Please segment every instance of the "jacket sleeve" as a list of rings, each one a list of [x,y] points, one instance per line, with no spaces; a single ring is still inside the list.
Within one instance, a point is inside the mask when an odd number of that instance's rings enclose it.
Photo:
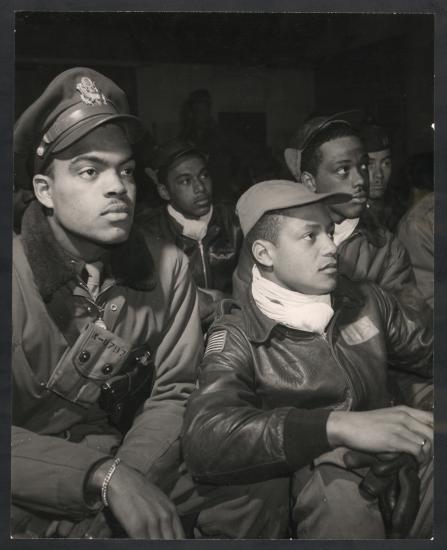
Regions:
[[[386,246],[388,247],[387,255],[383,263],[380,275],[375,282],[382,288],[388,291],[398,292],[407,287],[413,288],[415,293],[418,294],[416,287],[414,274],[408,253],[405,248],[397,238],[387,231],[387,242]]]
[[[104,452],[80,443],[73,443],[58,437],[49,435],[42,435],[19,426],[19,421],[14,418],[11,433],[11,491],[13,503],[40,512],[45,512],[75,519],[88,515],[97,508],[91,508],[84,499],[83,486],[86,475],[91,467],[109,455]],[[13,272],[12,299],[13,330],[12,337],[12,386],[13,416],[16,402],[20,399],[20,385],[24,384],[26,391],[33,391],[33,369],[24,353],[22,345],[22,329],[27,310],[27,297],[20,291],[21,285],[18,281],[18,268],[14,267]],[[23,254],[16,238],[14,245],[14,261],[18,263]],[[29,288],[34,283],[29,280]]]
[[[378,299],[382,303],[383,311],[384,330],[387,337],[388,365],[400,370],[414,373],[427,378],[432,377],[433,329],[433,317],[432,310],[425,304],[420,301],[418,297],[414,297],[410,290],[403,299],[402,292],[397,296],[374,285],[373,287],[378,295]]]
[[[251,353],[249,344],[239,330],[226,325],[221,328],[214,325],[200,370],[198,387],[189,400],[185,420],[185,429],[182,443],[185,462],[197,481],[218,484],[255,482],[289,474],[330,449],[326,433],[326,424],[329,411],[319,409],[311,410],[301,410],[290,407],[280,407],[267,410],[262,406],[260,397],[257,393]]]
[[[164,274],[171,278],[170,289],[163,306],[170,309],[164,317],[164,326],[159,343],[153,355],[156,372],[156,378],[152,394],[146,401],[141,412],[135,419],[132,427],[127,434],[117,454],[125,462],[145,475],[150,475],[151,468],[159,471],[159,466],[166,456],[173,457],[172,446],[178,443],[186,402],[194,387],[197,367],[203,353],[203,341],[198,310],[197,293],[189,272],[187,260],[183,253],[171,246],[170,250],[175,250],[176,259],[174,269],[171,261]],[[156,484],[159,479],[152,479]],[[162,254],[161,262],[165,261]]]
[[[241,249],[237,266],[233,274],[233,298],[238,301],[244,301],[246,297],[247,289],[251,283],[252,277],[253,260],[244,239]]]
[[[13,426],[11,438],[11,487],[14,504],[22,505],[29,509],[68,517],[72,519],[80,519],[98,509],[98,505],[90,506],[84,499],[84,481],[89,470],[99,461],[108,457],[108,455],[79,443],[72,443],[63,439],[52,436],[40,435],[20,427]]]
[[[398,237],[409,253],[417,281],[418,287],[429,305],[433,310],[434,288],[434,244],[432,218],[429,211],[424,219],[414,216],[404,218],[398,226]]]

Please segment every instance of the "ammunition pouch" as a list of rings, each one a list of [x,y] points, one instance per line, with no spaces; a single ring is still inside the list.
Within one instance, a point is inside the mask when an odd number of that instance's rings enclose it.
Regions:
[[[124,340],[112,332],[94,323],[88,323],[71,346],[63,354],[46,385],[48,390],[69,401],[87,409],[96,402],[107,412],[111,421],[122,431],[127,430],[131,424],[135,413],[144,400],[150,396],[154,380],[154,368],[148,346],[131,351]]]

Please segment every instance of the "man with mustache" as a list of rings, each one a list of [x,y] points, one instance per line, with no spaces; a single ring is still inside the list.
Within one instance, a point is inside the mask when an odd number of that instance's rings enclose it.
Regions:
[[[174,505],[168,497],[179,466],[179,439],[185,403],[195,383],[195,368],[203,350],[197,299],[185,256],[173,246],[143,236],[133,224],[136,189],[132,146],[145,132],[138,118],[129,114],[125,93],[104,75],[87,68],[73,68],[57,76],[38,99],[18,118],[14,133],[16,186],[33,190],[35,198],[24,212],[20,235],[14,237],[12,312],[13,316],[12,497],[12,537],[121,536],[144,538],[183,538],[185,533]],[[116,532],[111,532],[105,520],[113,516]]]
[[[430,315],[409,303],[404,308],[394,296],[371,284],[356,283],[338,275],[334,224],[328,211],[352,213],[363,200],[360,183],[357,197],[342,191],[315,193],[294,182],[278,180],[256,183],[238,200],[237,209],[244,236],[254,261],[253,274],[243,305],[224,300],[219,316],[211,327],[196,390],[188,401],[183,442],[185,460],[196,481],[235,487],[243,483],[270,483],[270,493],[264,495],[266,505],[282,494],[282,506],[272,505],[266,538],[343,539],[430,537],[432,525],[432,471],[433,413],[404,406],[395,407],[387,388],[388,362],[398,369],[429,376],[433,334]],[[322,167],[355,182],[366,168],[361,147],[354,141],[347,144],[354,160],[339,164],[335,152]],[[254,523],[246,538],[255,537],[259,527]]]
[[[175,140],[159,147],[154,156],[154,165],[158,191],[161,197],[167,204],[157,209],[148,209],[138,215],[138,222],[145,231],[175,244],[188,255],[190,268],[199,292],[199,307],[204,330],[211,323],[219,300],[232,294],[232,275],[237,263],[242,236],[234,211],[234,205],[225,202],[213,203],[212,199],[213,185],[208,169],[206,156],[189,142]]]

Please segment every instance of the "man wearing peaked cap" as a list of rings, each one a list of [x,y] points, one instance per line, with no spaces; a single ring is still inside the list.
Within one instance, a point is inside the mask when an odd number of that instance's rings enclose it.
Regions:
[[[182,447],[186,463],[197,482],[233,487],[248,482],[258,486],[259,493],[251,503],[261,511],[246,528],[246,537],[316,539],[430,538],[432,526],[433,412],[395,405],[387,387],[388,360],[402,370],[428,375],[432,345],[431,315],[415,306],[402,308],[394,295],[385,293],[375,285],[353,282],[338,276],[334,226],[328,208],[341,208],[353,201],[350,194],[341,192],[315,193],[294,182],[275,180],[255,184],[238,200],[237,213],[255,264],[243,304],[224,300],[219,316],[210,328],[205,353],[199,371],[198,389],[188,399]]]
[[[122,123],[126,130],[130,142],[136,141],[144,134],[144,129],[138,118],[129,114],[128,102],[124,92],[111,80],[97,72],[87,68],[74,68],[66,71],[57,76],[49,85],[41,96],[21,115],[14,128],[14,152],[18,160],[24,162],[31,177],[26,181],[15,182],[20,186],[31,187],[32,175],[44,168],[51,156],[65,149],[99,126],[114,121]]]
[[[179,466],[179,439],[185,401],[194,387],[196,366],[201,354],[202,342],[196,295],[184,255],[174,247],[144,236],[132,225],[136,191],[132,145],[145,131],[139,119],[129,114],[125,93],[107,77],[89,68],[75,68],[58,75],[17,121],[14,133],[16,189],[32,190],[35,197],[24,211],[19,235],[14,236],[12,312],[13,316],[12,505],[12,537],[88,537],[121,535],[143,538],[180,538],[185,535],[177,513],[168,495]]]

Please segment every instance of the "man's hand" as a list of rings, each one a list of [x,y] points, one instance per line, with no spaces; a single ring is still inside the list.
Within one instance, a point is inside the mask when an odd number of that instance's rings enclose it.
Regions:
[[[143,475],[121,462],[116,469],[108,485],[107,494],[110,510],[130,538],[163,539],[181,539],[185,538],[182,526],[174,505],[164,493],[156,486],[145,479]],[[95,488],[99,492],[104,478],[113,461],[106,461],[93,474],[90,481],[90,489]]]
[[[352,449],[374,453],[388,453],[403,452],[411,454],[420,462],[425,462],[432,456],[433,434],[433,413],[403,406],[364,412],[350,412],[332,411],[327,422],[327,432],[329,443],[334,447],[343,445]]]
[[[108,524],[103,511],[101,511],[95,516],[87,518],[77,522],[74,522],[66,519],[53,521],[48,528],[45,534],[45,538],[87,538],[91,539],[96,538],[111,538],[113,535],[112,531]]]

